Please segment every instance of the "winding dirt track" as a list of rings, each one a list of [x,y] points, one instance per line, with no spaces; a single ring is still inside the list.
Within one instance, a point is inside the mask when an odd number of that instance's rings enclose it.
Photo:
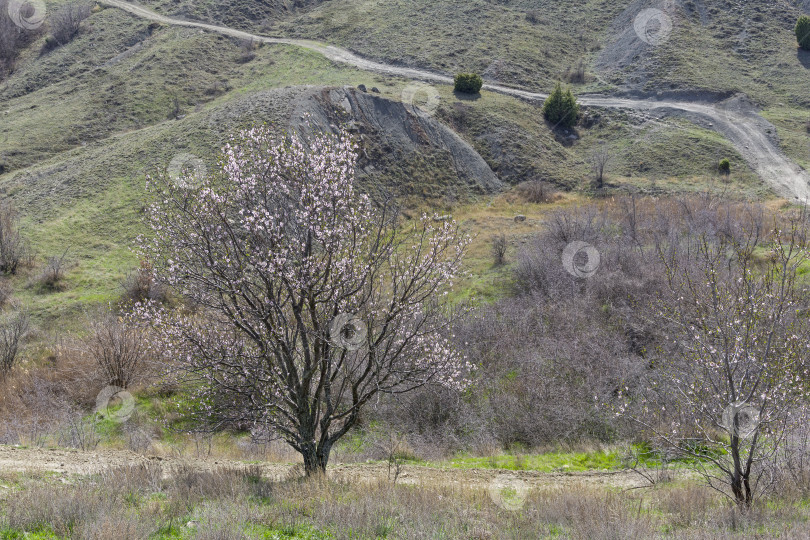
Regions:
[[[164,475],[169,475],[179,467],[190,468],[200,471],[212,471],[220,468],[239,469],[253,466],[239,461],[191,458],[166,458],[150,457],[128,451],[116,450],[100,450],[85,452],[67,449],[27,448],[0,445],[0,474],[27,473],[31,474],[54,473],[66,476],[93,474],[110,469],[148,464],[158,464],[162,469]],[[491,469],[444,469],[407,465],[402,468],[398,483],[427,486],[489,488],[495,485],[510,485],[522,486],[526,489],[571,487],[580,486],[630,488],[646,485],[645,481],[637,474],[630,471],[595,471],[580,473],[547,473],[532,471],[510,471]],[[372,483],[388,480],[388,469],[386,464],[337,464],[328,466],[328,476],[332,479],[357,483]],[[275,480],[281,480],[289,477],[295,466],[291,464],[271,463],[260,464],[263,476]]]
[[[584,105],[597,107],[630,109],[637,111],[673,112],[677,114],[686,114],[699,117],[708,122],[712,128],[727,137],[752,168],[778,195],[803,202],[810,200],[810,176],[784,155],[773,138],[769,137],[768,132],[776,130],[750,107],[729,107],[724,104],[658,99],[631,99],[597,95],[581,95],[578,100]],[[242,39],[253,40],[265,43],[293,45],[315,51],[335,62],[348,64],[364,70],[419,80],[447,84],[452,84],[452,77],[430,71],[389,65],[362,58],[344,49],[309,40],[265,37],[222,26],[177,19],[161,15],[143,7],[121,0],[100,0],[100,3],[119,8],[139,17],[169,25],[199,28]],[[547,95],[495,84],[485,84],[484,89],[533,101],[544,100]]]

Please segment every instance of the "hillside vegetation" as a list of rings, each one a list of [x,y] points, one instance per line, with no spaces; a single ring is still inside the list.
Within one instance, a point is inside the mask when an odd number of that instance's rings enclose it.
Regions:
[[[287,126],[298,91],[270,89],[295,85],[364,85],[380,87],[380,97],[399,102],[409,81],[365,73],[330,62],[314,53],[287,46],[255,46],[210,33],[149,23],[112,8],[96,9],[72,43],[45,52],[43,34],[21,51],[16,69],[0,86],[0,108],[3,114],[0,187],[21,211],[22,221],[39,256],[45,258],[68,244],[75,269],[68,274],[66,289],[51,296],[29,295],[33,313],[55,319],[62,312],[118,295],[120,280],[137,264],[128,248],[138,229],[138,201],[145,176],[167,167],[177,155],[198,155],[212,167],[217,149],[234,127],[266,122]],[[590,148],[604,138],[618,154],[611,171],[620,182],[654,191],[701,189],[720,157],[731,157],[736,172],[729,183],[751,193],[762,190],[735,150],[717,135],[682,121],[655,122],[628,112],[594,111],[594,126],[579,130],[582,141],[574,146],[547,127],[535,105],[488,93],[476,100],[462,100],[440,85],[436,116],[470,144],[506,185],[539,178],[567,189],[588,187]],[[466,180],[453,174],[446,155],[413,154],[414,162],[402,161],[409,154],[396,139],[384,144],[369,135],[371,174],[400,193],[425,195],[443,205],[470,194]]]
[[[799,537],[807,527],[810,488],[808,262],[810,216],[787,195],[804,193],[810,161],[810,52],[799,48],[794,29],[809,0],[141,0],[136,4],[46,0],[46,24],[25,29],[11,0],[0,2],[0,396],[0,538],[654,538]],[[741,432],[737,411],[744,409],[760,438]],[[636,26],[643,13],[656,17],[656,35]],[[72,26],[63,22],[68,7],[80,15]]]

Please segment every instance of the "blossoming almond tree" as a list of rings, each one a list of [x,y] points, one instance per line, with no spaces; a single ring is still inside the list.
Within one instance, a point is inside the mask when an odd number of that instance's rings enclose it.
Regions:
[[[435,222],[425,216],[415,224],[402,223],[388,204],[377,206],[354,189],[356,153],[348,134],[274,138],[266,127],[245,131],[224,148],[218,173],[196,182],[158,178],[148,185],[157,198],[147,211],[153,234],[141,241],[143,254],[155,268],[156,278],[184,295],[193,310],[173,311],[147,304],[139,308],[161,335],[158,345],[197,384],[201,419],[207,428],[238,425],[273,432],[302,454],[307,475],[325,470],[332,447],[358,420],[361,409],[377,394],[406,392],[432,381],[455,387],[465,387],[470,366],[451,346],[445,336],[451,319],[440,301],[457,273],[468,241],[453,222]]]
[[[746,509],[751,505],[756,494],[765,489],[779,448],[808,398],[808,358],[810,354],[806,293],[796,284],[797,268],[806,261],[804,215],[785,232],[776,231],[762,244],[757,230],[739,240],[705,235],[658,245],[669,289],[656,308],[658,319],[672,340],[673,352],[662,356],[643,396],[643,414],[637,419],[680,455],[688,457],[712,487],[724,493]],[[758,254],[766,247],[770,248],[764,262]]]

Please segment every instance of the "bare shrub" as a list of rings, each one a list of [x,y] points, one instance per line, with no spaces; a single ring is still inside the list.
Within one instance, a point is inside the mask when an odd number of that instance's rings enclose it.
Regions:
[[[73,40],[78,34],[81,28],[81,23],[90,16],[92,7],[89,3],[73,1],[71,1],[60,8],[49,17],[49,24],[52,38],[58,46],[62,46]]]
[[[95,404],[98,393],[105,386],[96,376],[94,361],[81,353],[81,348],[69,341],[60,339],[53,347],[53,354],[40,365],[33,366],[26,370],[14,370],[4,381],[0,381],[0,443],[43,445],[68,426],[71,416],[77,411],[91,409]]]
[[[240,55],[237,62],[241,64],[247,63],[255,59],[256,55],[256,51],[259,45],[255,40],[251,39],[246,39],[239,42]]]
[[[595,184],[597,188],[602,188],[604,183],[604,173],[606,168],[612,157],[610,152],[605,143],[601,143],[591,154],[590,157]]]
[[[21,343],[29,329],[29,316],[24,313],[18,313],[0,322],[0,379],[4,379],[10,372],[14,366],[17,359]]]
[[[374,443],[375,449],[382,453],[388,467],[388,479],[394,483],[396,483],[401,473],[405,461],[416,458],[408,443],[407,438],[403,434],[393,431],[389,431],[377,438]]]
[[[506,236],[503,234],[493,236],[492,241],[492,245],[491,247],[495,265],[498,266],[505,264],[505,257],[508,247],[508,242]]]
[[[810,412],[806,405],[792,412],[792,421],[787,425],[785,440],[779,452],[772,471],[774,484],[772,488],[774,492],[790,497],[807,498],[810,493],[810,428],[807,420]]]
[[[765,213],[761,206],[706,194],[660,198],[617,198],[584,207],[562,209],[548,215],[542,232],[519,247],[514,268],[516,295],[479,308],[453,328],[457,343],[477,362],[476,391],[468,396],[430,387],[396,403],[382,400],[370,419],[408,435],[408,441],[422,455],[522,444],[531,447],[588,440],[612,441],[638,435],[638,426],[627,419],[617,419],[610,408],[622,387],[638,388],[642,380],[673,348],[651,306],[667,287],[658,248],[670,237],[683,238],[705,233],[714,238],[740,239],[753,230],[765,238],[771,228],[785,228],[785,215]],[[581,240],[596,247],[601,261],[596,272],[587,278],[570,274],[560,259],[567,244]],[[657,481],[667,478],[668,470],[654,471]],[[799,467],[798,453],[792,458]]]
[[[563,79],[570,83],[575,84],[580,84],[585,83],[587,79],[586,74],[586,69],[584,61],[580,59],[577,64],[568,68],[567,69],[563,77]]]
[[[146,261],[141,261],[140,265],[137,270],[129,274],[122,285],[124,290],[123,299],[125,303],[133,304],[148,301],[162,303],[167,300],[166,288],[159,282],[155,278],[150,264]]]
[[[78,449],[84,451],[94,450],[101,441],[96,419],[93,417],[84,418],[81,414],[71,415],[59,438],[59,445]]]
[[[622,453],[621,458],[623,468],[632,470],[638,474],[648,482],[651,486],[671,481],[673,477],[670,467],[670,456],[665,452],[660,449],[657,450],[646,444],[634,445],[629,447]],[[657,462],[654,467],[649,464]]]
[[[5,307],[13,297],[14,290],[10,283],[5,280],[0,279],[0,308]]]
[[[127,448],[132,451],[138,453],[145,453],[151,449],[154,441],[154,439],[148,432],[131,422],[127,422],[123,428],[126,439]]]
[[[11,499],[6,508],[6,523],[9,528],[21,530],[32,530],[45,526],[52,528],[55,533],[61,536],[67,536],[74,524],[83,523],[91,520],[93,516],[106,511],[111,511],[115,503],[106,499],[105,494],[86,490],[55,489],[44,486],[38,486],[24,491]]]
[[[16,211],[7,203],[0,203],[0,273],[9,274],[16,274],[17,270],[24,260],[27,251],[25,242],[18,229],[18,216]]]
[[[472,402],[485,424],[503,448],[518,444],[535,447],[556,442],[611,439],[621,427],[599,404],[609,399],[623,380],[632,379],[639,366],[635,355],[629,351],[622,336],[603,323],[586,302],[551,299],[536,295],[503,300],[479,309],[473,318],[455,330],[458,340],[467,344],[466,353],[479,361],[477,386],[484,399]]]
[[[86,353],[94,360],[106,384],[127,388],[144,372],[147,356],[148,346],[142,328],[110,311],[106,311],[91,319],[89,325],[89,334],[83,341]]]
[[[170,98],[170,110],[167,116],[168,119],[173,120],[177,120],[183,118],[183,111],[181,101],[179,96],[175,93],[173,93]]]
[[[69,248],[60,256],[49,256],[43,269],[38,279],[38,284],[41,289],[48,292],[60,291],[64,289],[64,280],[67,269],[66,260]]]
[[[662,490],[659,497],[658,507],[669,515],[668,521],[677,527],[687,527],[695,523],[705,523],[713,509],[722,506],[718,494],[709,487],[692,483],[681,486],[674,486],[670,489]]]
[[[529,203],[538,204],[546,204],[554,202],[559,199],[559,195],[553,187],[546,183],[540,180],[530,180],[517,186],[518,193]]]

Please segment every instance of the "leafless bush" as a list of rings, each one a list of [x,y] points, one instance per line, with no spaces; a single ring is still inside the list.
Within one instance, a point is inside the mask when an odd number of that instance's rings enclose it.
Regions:
[[[6,443],[33,444],[44,444],[55,435],[67,428],[72,414],[80,410],[89,411],[95,404],[98,393],[106,385],[94,376],[96,370],[93,360],[81,354],[81,348],[66,340],[60,340],[53,348],[53,354],[45,359],[41,365],[35,365],[26,370],[14,370],[4,381],[0,381],[0,441]]]
[[[539,24],[542,20],[542,13],[538,10],[530,10],[526,12],[526,20],[533,24]]]
[[[4,280],[0,279],[0,309],[6,306],[13,296],[13,289],[10,283]]]
[[[172,93],[170,100],[170,111],[167,116],[168,119],[173,120],[181,119],[183,115],[182,104],[179,96],[175,93]]]
[[[90,16],[92,7],[89,3],[71,1],[60,8],[51,15],[49,19],[49,24],[52,38],[58,46],[62,46],[73,40],[78,34],[81,28],[81,23]]]
[[[96,419],[92,417],[83,418],[81,414],[75,414],[70,416],[66,426],[62,431],[59,438],[59,445],[78,449],[84,451],[94,450],[101,441]]]
[[[531,180],[520,184],[517,188],[518,192],[527,202],[535,204],[546,204],[554,202],[559,199],[559,195],[553,187],[546,183],[540,180]]]
[[[673,477],[670,468],[670,456],[662,449],[654,449],[645,445],[632,445],[622,453],[621,458],[623,468],[632,470],[638,474],[648,482],[650,486],[671,481]],[[654,466],[650,466],[650,461],[658,463]]]
[[[0,379],[5,379],[12,369],[18,357],[19,350],[21,343],[29,329],[29,318],[27,314],[23,312],[14,315],[0,322]]]
[[[46,291],[61,291],[64,287],[64,278],[67,270],[66,259],[68,252],[68,247],[61,256],[49,256],[43,269],[38,279],[38,284],[40,288]]]
[[[123,428],[125,434],[127,447],[130,450],[137,453],[146,453],[153,445],[154,439],[148,432],[131,422],[127,422]]]
[[[92,520],[94,516],[104,512],[112,513],[117,503],[108,499],[105,494],[88,490],[79,490],[55,489],[42,486],[26,490],[10,500],[6,508],[6,523],[8,527],[24,531],[35,529],[46,524],[59,535],[68,535],[75,524],[84,523]]]
[[[581,84],[586,82],[586,69],[584,61],[580,59],[577,64],[568,68],[564,74],[563,79],[570,83],[577,84]]]
[[[9,274],[16,274],[19,267],[24,260],[27,251],[25,242],[18,229],[18,217],[16,211],[7,203],[0,203],[0,273]]]
[[[721,506],[718,494],[706,486],[690,483],[660,491],[660,497],[658,503],[660,510],[667,513],[669,517],[668,522],[677,527],[688,527],[695,523],[706,523],[715,509]]]
[[[251,39],[240,40],[239,46],[240,50],[240,55],[238,61],[238,63],[242,64],[247,63],[255,59],[256,55],[256,51],[259,44],[255,40]]]
[[[773,491],[781,494],[805,498],[810,494],[810,431],[807,420],[809,411],[805,407],[792,412],[793,419],[786,431],[785,441],[773,465]]]
[[[389,431],[378,438],[374,444],[375,448],[382,453],[387,463],[388,469],[388,479],[395,484],[400,476],[405,461],[409,459],[414,459],[414,455],[405,436],[394,431]]]
[[[598,403],[607,402],[623,380],[632,380],[639,366],[636,355],[629,351],[623,337],[603,322],[603,317],[585,301],[566,301],[535,296],[507,299],[479,309],[473,318],[455,330],[458,340],[467,344],[466,354],[480,362],[477,384],[480,392],[487,399],[473,403],[480,417],[502,447],[518,444],[534,447],[555,442],[589,440],[608,440],[622,429],[622,424],[615,421]]]
[[[601,143],[596,149],[592,151],[590,158],[594,177],[594,181],[597,188],[602,188],[604,183],[604,173],[608,163],[610,162],[612,156],[605,143]]]
[[[144,370],[147,358],[147,341],[144,337],[143,329],[135,324],[120,317],[109,310],[89,320],[89,334],[83,341],[86,353],[94,359],[106,383],[123,388],[128,388]]]
[[[133,304],[149,300],[155,302],[162,303],[166,301],[167,296],[165,287],[155,279],[151,266],[148,262],[142,261],[138,269],[127,277],[122,285],[124,290],[123,299],[126,303]]]
[[[492,245],[491,247],[495,265],[499,266],[505,264],[505,257],[508,247],[508,242],[506,236],[503,234],[493,236],[492,241]]]

